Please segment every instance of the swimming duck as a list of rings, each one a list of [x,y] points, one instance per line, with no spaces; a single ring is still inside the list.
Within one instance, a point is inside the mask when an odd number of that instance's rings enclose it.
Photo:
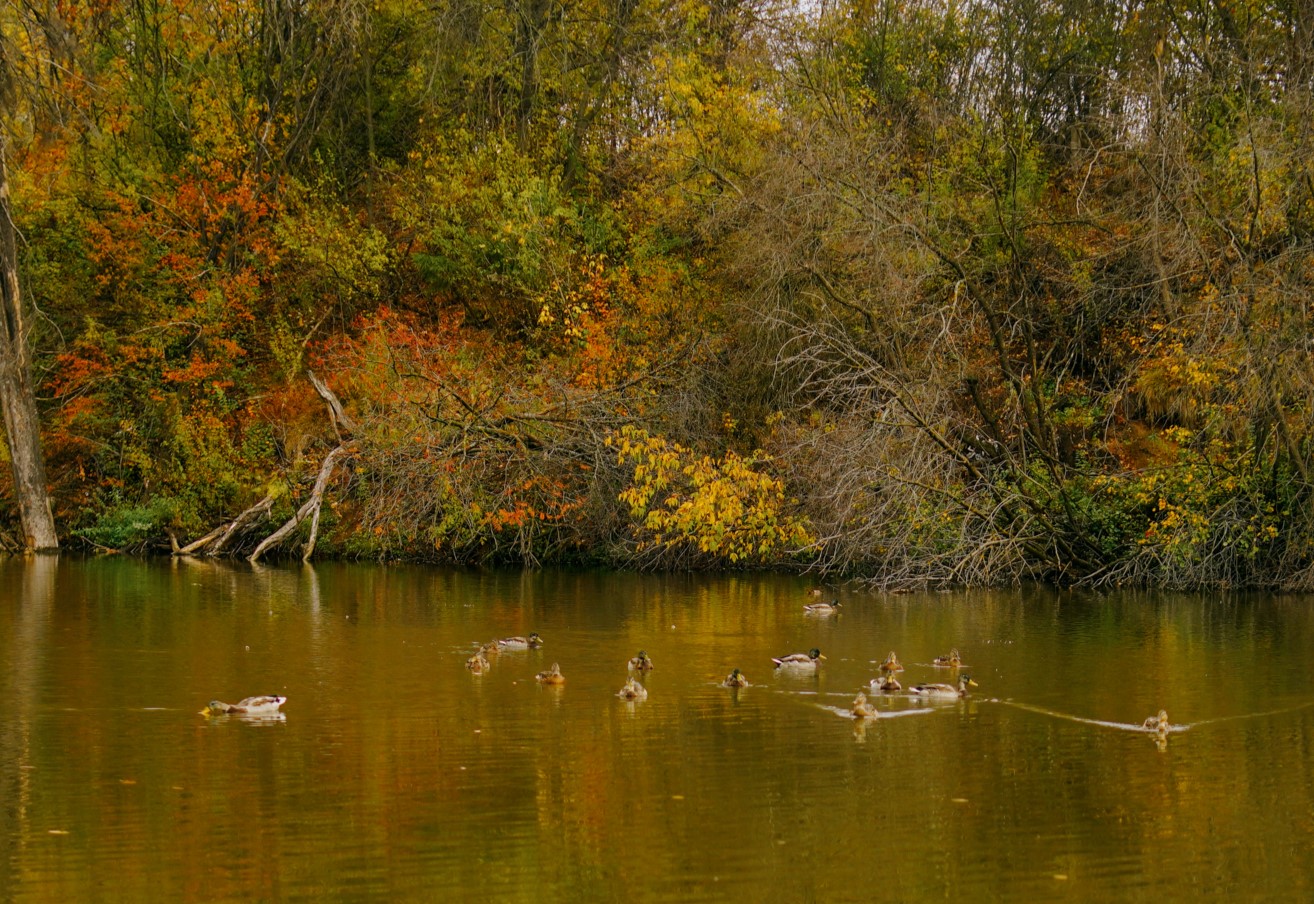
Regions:
[[[736,668],[724,679],[723,685],[727,687],[737,688],[750,686],[748,679],[743,674],[740,669]]]
[[[880,666],[880,670],[886,672],[895,672],[904,671],[904,668],[899,661],[895,652],[891,651],[887,657]]]
[[[815,597],[819,597],[823,595],[823,590],[820,588],[813,588],[808,591],[808,595]]]
[[[538,633],[534,632],[527,637],[516,636],[499,639],[493,642],[500,651],[513,650],[525,650],[542,646],[544,642]]]
[[[645,700],[648,695],[646,688],[632,677],[629,677],[620,691],[618,691],[617,696],[628,700]]]
[[[859,692],[854,700],[852,708],[852,714],[855,719],[860,719],[873,718],[877,717],[877,711],[869,704],[868,699],[865,693]]]
[[[829,602],[821,602],[805,605],[804,608],[806,614],[822,616],[829,616],[838,612],[842,604],[836,600]]]
[[[1143,721],[1143,728],[1163,734],[1167,733],[1170,727],[1166,710],[1160,710],[1157,716],[1152,716]]]
[[[466,666],[473,674],[481,674],[490,668],[490,664],[482,649],[467,659]]]
[[[901,690],[901,684],[893,674],[888,674],[884,676],[879,676],[871,680],[870,685],[871,689],[875,691],[886,692],[892,693]]]
[[[959,652],[957,648],[952,648],[947,656],[938,656],[933,659],[933,664],[938,667],[958,668],[962,666],[962,660]]]
[[[815,671],[820,661],[827,658],[820,653],[819,649],[814,647],[807,653],[797,653],[779,658],[772,658],[776,668],[800,671]]]
[[[560,685],[565,683],[565,677],[561,674],[558,663],[553,663],[550,670],[537,673],[535,677],[538,682],[549,685]]]
[[[645,671],[653,669],[653,663],[651,659],[644,650],[640,650],[637,655],[628,661],[628,668],[632,670],[641,671]]]
[[[201,713],[208,714],[212,712],[226,714],[265,714],[277,712],[287,698],[279,695],[251,696],[241,700],[236,704],[229,704],[213,699]]]
[[[970,676],[964,674],[959,677],[957,686],[942,683],[917,685],[909,688],[911,694],[933,697],[963,697],[967,695],[967,688],[979,686]]]

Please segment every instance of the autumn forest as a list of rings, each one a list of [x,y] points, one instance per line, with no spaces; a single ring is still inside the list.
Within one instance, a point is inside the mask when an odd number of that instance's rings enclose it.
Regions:
[[[644,569],[790,568],[889,587],[1012,584],[1314,588],[1314,12],[1292,0],[818,0],[21,0],[0,11],[0,126],[23,328],[8,327],[6,356],[28,366],[50,503],[63,549],[256,557],[343,557],[467,564],[595,564]],[[0,545],[24,547],[21,503],[10,469],[19,430],[6,410]]]

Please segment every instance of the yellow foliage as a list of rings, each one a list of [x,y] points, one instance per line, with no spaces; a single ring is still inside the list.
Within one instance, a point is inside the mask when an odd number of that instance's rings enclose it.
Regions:
[[[805,520],[789,512],[783,481],[755,469],[770,462],[770,458],[757,452],[748,459],[728,451],[720,459],[698,454],[685,447],[630,425],[607,437],[608,445],[617,449],[619,463],[633,466],[633,481],[618,497],[628,505],[645,543],[667,551],[694,550],[704,558],[734,564],[763,564],[780,560],[814,542]]]
[[[1207,357],[1187,348],[1187,334],[1183,328],[1154,323],[1150,327],[1157,340],[1157,347],[1145,357],[1133,386],[1149,414],[1156,417],[1170,416],[1186,424],[1198,423],[1203,411],[1213,402],[1218,391],[1236,378],[1239,370],[1231,361],[1217,357]],[[1207,285],[1204,295],[1211,291]]]

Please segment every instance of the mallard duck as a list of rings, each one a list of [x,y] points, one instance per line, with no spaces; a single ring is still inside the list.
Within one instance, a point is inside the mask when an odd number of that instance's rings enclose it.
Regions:
[[[496,656],[500,651],[497,640],[493,640],[483,644],[479,647],[477,652],[485,657]]]
[[[807,653],[797,653],[779,658],[772,658],[776,668],[803,671],[815,671],[820,660],[827,658],[820,653],[819,649],[814,647]]]
[[[967,688],[979,686],[969,675],[960,675],[957,686],[942,683],[915,685],[909,688],[909,693],[932,697],[963,697],[967,695]]]
[[[901,684],[893,674],[888,674],[884,676],[879,676],[871,680],[870,685],[871,689],[877,691],[891,693],[901,690]]]
[[[277,712],[287,698],[279,695],[267,695],[244,698],[236,704],[229,704],[213,699],[202,714],[216,713],[227,714],[267,714]]]
[[[958,668],[963,665],[961,657],[957,648],[952,648],[946,656],[938,656],[933,659],[933,664],[938,667]]]
[[[565,677],[561,674],[558,663],[553,663],[550,670],[537,673],[535,677],[538,682],[549,685],[559,685],[565,683]]]
[[[486,670],[490,668],[490,664],[481,649],[467,659],[466,666],[473,674],[481,674]]]
[[[629,700],[645,700],[648,695],[646,688],[633,677],[629,677],[625,684],[617,694],[618,697]]]
[[[751,685],[748,680],[739,668],[735,668],[726,678],[723,683],[724,686],[734,688],[747,687]]]
[[[653,663],[651,659],[644,650],[640,650],[637,655],[628,661],[628,668],[632,670],[641,671],[645,671],[653,669]]]
[[[859,692],[854,700],[852,708],[852,714],[855,719],[860,719],[873,718],[877,717],[877,711],[869,704],[868,699],[865,693]]]
[[[503,638],[494,641],[498,649],[502,651],[513,650],[524,650],[541,647],[544,643],[540,635],[535,632],[526,637],[518,636]]]
[[[1143,724],[1143,728],[1163,734],[1167,733],[1170,727],[1166,710],[1160,710],[1157,716],[1152,716],[1144,720]]]
[[[822,616],[827,616],[838,613],[842,604],[836,600],[829,602],[821,602],[805,605],[804,608],[806,614]]]
[[[899,661],[895,652],[891,651],[887,657],[880,666],[880,670],[886,672],[895,672],[904,671],[904,668]]]

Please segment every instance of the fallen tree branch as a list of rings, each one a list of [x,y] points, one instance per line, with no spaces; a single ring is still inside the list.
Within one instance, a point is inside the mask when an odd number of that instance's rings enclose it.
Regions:
[[[218,555],[230,540],[241,531],[259,519],[267,516],[273,505],[275,498],[271,495],[266,495],[263,499],[248,508],[227,525],[221,525],[202,537],[182,547],[176,547],[176,541],[171,540],[172,554],[176,556],[188,556],[203,551],[205,555],[212,556]]]
[[[177,556],[187,556],[203,548],[217,538],[227,529],[228,525],[220,525],[204,536],[185,546],[179,546],[173,533],[169,532],[172,555]]]
[[[263,540],[248,558],[253,564],[269,548],[279,542],[308,516],[313,516],[310,537],[302,560],[307,561],[314,550],[318,529],[320,508],[324,491],[336,461],[344,454],[355,451],[355,442],[342,440],[342,431],[355,432],[358,428],[353,419],[347,414],[335,393],[315,373],[306,370],[309,380],[328,408],[331,424],[339,439],[339,445],[330,452],[323,461],[310,498],[287,523]],[[218,556],[232,539],[251,525],[267,517],[272,510],[275,500],[273,494],[267,494],[263,499],[248,508],[230,523],[217,527],[206,535],[184,546],[179,546],[175,537],[170,533],[170,544],[173,556],[190,556],[194,554]]]
[[[342,444],[330,451],[323,461],[310,496],[294,515],[277,530],[264,539],[247,558],[254,565],[266,550],[279,543],[297,528],[304,519],[313,514],[312,531],[303,561],[309,558],[315,544],[319,515],[324,493],[337,461],[342,456],[355,451],[354,445]]]

